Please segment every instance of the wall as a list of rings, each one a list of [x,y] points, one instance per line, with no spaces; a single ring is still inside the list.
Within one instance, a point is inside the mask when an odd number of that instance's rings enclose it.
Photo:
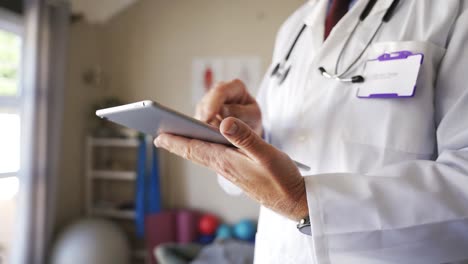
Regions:
[[[262,57],[264,69],[269,65],[276,33],[282,23],[304,0],[238,0],[234,1],[224,0],[199,0],[195,1],[181,0],[142,0],[112,20],[104,28],[104,60],[110,79],[110,86],[113,93],[129,101],[152,99],[192,116],[194,107],[191,102],[191,68],[192,58],[196,56],[213,56],[252,55]],[[164,193],[166,205],[173,207],[188,207],[199,208],[220,214],[228,221],[233,222],[245,217],[254,218],[258,217],[258,205],[246,197],[229,197],[218,186],[213,172],[192,164],[170,154],[164,152],[163,179]]]
[[[90,115],[91,105],[100,95],[104,93],[103,88],[85,84],[82,77],[84,72],[92,67],[101,65],[101,40],[100,28],[96,26],[92,26],[86,23],[81,22],[72,24],[70,29],[68,78],[67,85],[65,92],[62,147],[61,152],[60,172],[57,180],[56,221],[56,229],[59,230],[65,225],[83,215],[84,211],[84,159],[85,141],[87,125],[87,119]]]

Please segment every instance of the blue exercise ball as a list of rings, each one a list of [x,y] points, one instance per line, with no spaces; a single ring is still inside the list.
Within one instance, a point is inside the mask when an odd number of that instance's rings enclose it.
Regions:
[[[224,240],[232,238],[232,233],[231,229],[228,225],[224,224],[223,224],[219,226],[216,233],[216,239],[220,240]]]
[[[233,232],[235,237],[239,239],[247,241],[251,241],[255,238],[256,230],[256,226],[254,222],[250,220],[242,220],[233,227]]]

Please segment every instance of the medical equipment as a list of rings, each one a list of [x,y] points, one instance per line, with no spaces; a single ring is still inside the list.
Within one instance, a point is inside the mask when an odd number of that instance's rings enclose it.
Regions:
[[[343,76],[350,71],[350,70],[358,61],[363,55],[371,44],[384,23],[389,22],[400,0],[393,0],[383,17],[379,25],[372,36],[363,49],[350,65],[342,72],[338,74],[338,67],[344,52],[356,30],[361,23],[365,20],[372,10],[377,1],[378,0],[369,0],[369,1],[361,14],[358,21],[351,32],[348,36],[340,52],[335,65],[334,73],[330,74],[323,66],[319,67],[319,70],[324,77],[330,79],[334,79],[341,82],[354,83],[361,83],[365,81],[364,77],[360,75],[353,76],[349,78],[344,78]],[[283,61],[279,62],[272,71],[271,78],[278,78],[278,84],[281,85],[290,73],[292,66],[289,61],[291,55],[297,43],[308,25],[304,24],[297,35]]]

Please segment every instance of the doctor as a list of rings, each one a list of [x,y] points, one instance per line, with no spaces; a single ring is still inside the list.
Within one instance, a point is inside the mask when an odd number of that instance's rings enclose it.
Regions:
[[[244,192],[262,205],[256,243],[255,263],[341,263],[345,264],[388,263],[462,263],[468,256],[468,0],[431,1],[427,0],[356,0],[310,0],[289,18],[279,31],[270,71],[266,75],[257,99],[252,98],[241,81],[223,82],[206,95],[197,108],[197,115],[201,120],[219,125],[221,133],[239,149],[163,134],[154,141],[156,145],[216,171],[241,188]],[[309,171],[297,169],[291,158],[312,167]]]

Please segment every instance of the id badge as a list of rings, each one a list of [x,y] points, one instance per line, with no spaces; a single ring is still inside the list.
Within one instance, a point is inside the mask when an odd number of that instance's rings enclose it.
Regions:
[[[418,53],[414,54],[409,51],[398,51],[400,52],[386,53],[380,56],[376,59],[367,61],[363,74],[365,81],[360,84],[357,93],[357,98],[403,98],[412,97],[415,95],[417,79],[424,57],[423,53]]]

